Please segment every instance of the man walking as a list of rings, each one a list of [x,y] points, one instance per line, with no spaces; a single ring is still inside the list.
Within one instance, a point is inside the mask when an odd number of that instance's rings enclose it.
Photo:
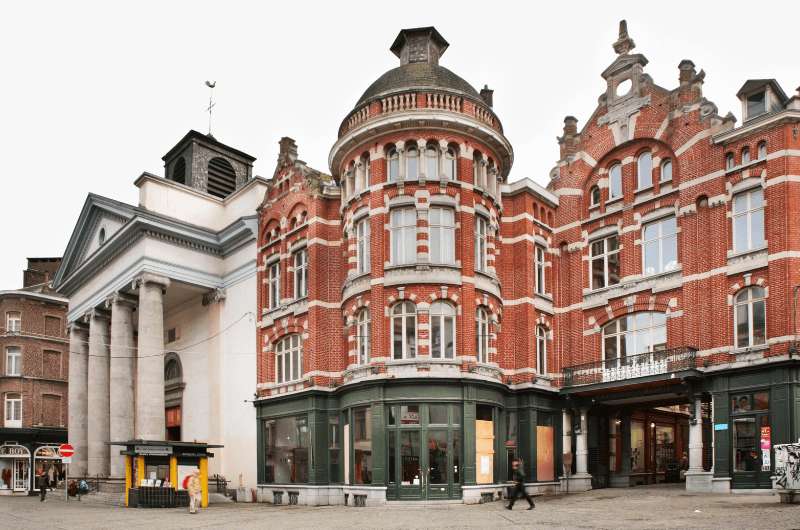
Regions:
[[[509,510],[512,510],[516,499],[521,496],[527,500],[529,504],[528,510],[534,509],[535,505],[533,501],[526,491],[524,486],[525,478],[524,472],[519,459],[514,459],[512,462],[512,480],[514,484],[510,489],[509,500],[509,504],[505,507]]]
[[[39,466],[37,470],[36,475],[36,479],[40,492],[40,502],[46,502],[46,495],[48,484],[47,474],[43,466]]]
[[[201,498],[202,492],[199,475],[199,470],[195,470],[189,478],[187,486],[189,497],[189,513],[196,514],[201,504]]]

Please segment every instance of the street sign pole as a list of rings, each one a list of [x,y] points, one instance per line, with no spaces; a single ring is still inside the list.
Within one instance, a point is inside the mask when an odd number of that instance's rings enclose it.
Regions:
[[[64,484],[65,492],[65,501],[68,502],[68,479],[69,475],[68,471],[69,467],[69,463],[65,464]]]

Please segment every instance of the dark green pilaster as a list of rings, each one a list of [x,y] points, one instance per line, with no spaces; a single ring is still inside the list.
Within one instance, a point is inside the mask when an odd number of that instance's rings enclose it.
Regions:
[[[732,434],[729,429],[730,421],[730,413],[729,396],[727,392],[715,392],[712,394],[713,404],[713,425],[712,425],[714,441],[714,477],[726,477],[730,476],[731,463],[730,460]],[[717,430],[716,425],[723,425],[727,428],[723,430]]]
[[[327,432],[327,422],[328,416],[321,403],[315,403],[315,406],[308,412],[308,419],[310,431],[310,442],[312,451],[309,474],[309,482],[312,484],[323,484],[328,483],[328,455]]]
[[[371,410],[372,438],[372,485],[385,485],[386,481],[386,473],[385,469],[387,460],[386,447],[385,406],[382,401],[372,405]]]
[[[256,431],[257,441],[256,449],[257,453],[257,482],[262,485],[265,481],[265,455],[266,449],[264,446],[265,441],[264,438],[264,425],[259,413],[259,409],[257,407],[257,427]]]
[[[464,402],[463,416],[464,450],[464,476],[463,480],[465,485],[476,485],[476,435],[475,431],[476,409],[476,404],[474,400],[465,401]]]

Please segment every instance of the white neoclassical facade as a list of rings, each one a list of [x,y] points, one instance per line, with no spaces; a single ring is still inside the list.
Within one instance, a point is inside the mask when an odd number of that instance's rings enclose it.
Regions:
[[[256,458],[255,410],[251,402],[256,383],[255,352],[257,209],[265,196],[266,181],[251,174],[254,158],[219,142],[211,136],[191,131],[165,157],[165,177],[144,173],[134,183],[140,189],[138,206],[90,194],[77,222],[55,281],[56,288],[70,299],[67,321],[70,329],[69,388],[69,440],[77,450],[69,474],[76,476],[124,477],[124,459],[110,442],[136,439],[197,441],[223,445],[209,462],[209,475],[221,474],[235,485],[255,486]]]

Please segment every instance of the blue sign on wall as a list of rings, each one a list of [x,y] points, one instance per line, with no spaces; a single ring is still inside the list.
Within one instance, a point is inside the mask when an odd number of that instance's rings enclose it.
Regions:
[[[728,430],[728,424],[726,423],[719,423],[714,425],[714,430],[717,431],[721,431]]]

